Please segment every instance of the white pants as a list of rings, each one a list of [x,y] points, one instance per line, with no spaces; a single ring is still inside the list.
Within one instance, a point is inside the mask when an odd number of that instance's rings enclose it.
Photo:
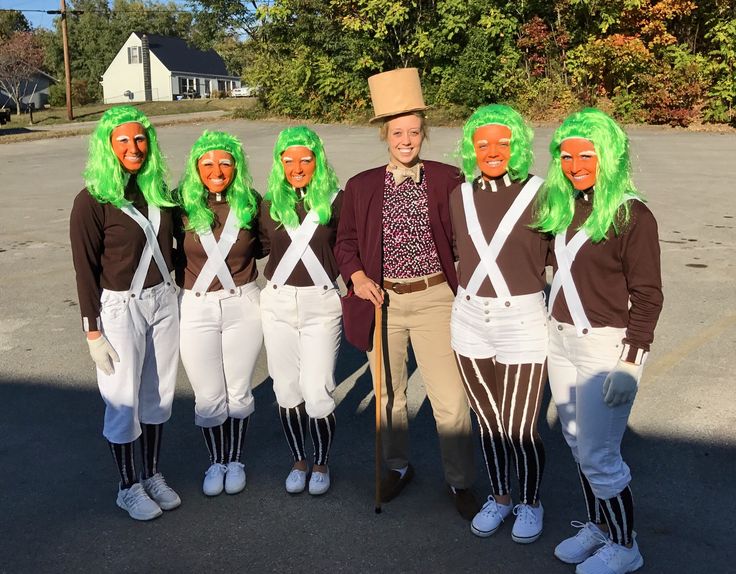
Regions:
[[[326,289],[322,286],[308,287],[276,286],[269,281],[261,294],[261,305],[264,340],[267,353],[269,371],[278,404],[284,408],[293,408],[304,402],[307,414],[312,418],[323,418],[334,412],[335,404],[332,394],[335,388],[334,369],[340,342],[341,328],[341,305],[337,288]]]
[[[233,295],[227,290],[201,293],[198,297],[192,290],[186,290],[181,297],[180,316],[181,359],[195,394],[195,424],[210,428],[221,424],[229,417],[242,419],[253,413],[255,407],[252,392],[252,379],[256,363],[263,342],[259,301],[259,290],[254,281],[238,288]]]
[[[166,422],[170,418],[178,367],[179,343],[179,329],[177,297],[174,289],[161,283],[153,287],[142,290],[140,297],[130,297],[127,292],[116,292],[103,289],[101,296],[101,316],[102,331],[119,356],[120,362],[113,362],[115,372],[110,376],[97,369],[98,386],[106,405],[103,434],[111,443],[120,444],[135,441],[141,433],[140,423],[155,424]]]
[[[534,363],[543,364],[548,354],[548,332],[544,296],[542,292],[533,294],[500,298],[472,296],[459,287],[453,306],[451,318],[451,347],[460,355],[475,359],[496,357],[499,362],[508,365]]]
[[[593,328],[585,335],[578,337],[574,326],[550,319],[550,351],[548,362],[550,385],[565,439],[597,498],[608,499],[618,495],[629,483],[631,479],[629,466],[623,461],[620,450],[621,443],[632,407],[631,403],[611,408],[604,403],[602,389],[606,376],[616,365],[622,349],[626,329],[609,327]]]

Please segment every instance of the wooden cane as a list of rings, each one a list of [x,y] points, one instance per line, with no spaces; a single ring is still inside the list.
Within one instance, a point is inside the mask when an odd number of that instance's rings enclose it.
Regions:
[[[383,372],[382,359],[382,305],[375,308],[375,318],[374,339],[373,346],[375,355],[374,376],[375,412],[375,514],[381,514],[381,468],[382,452],[381,429],[381,397]]]

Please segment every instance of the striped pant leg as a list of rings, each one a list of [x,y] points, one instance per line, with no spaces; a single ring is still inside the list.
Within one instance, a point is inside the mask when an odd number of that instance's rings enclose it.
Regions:
[[[536,504],[539,499],[539,491],[545,463],[545,452],[542,440],[538,432],[537,424],[543,391],[547,378],[546,363],[533,363],[509,365],[496,361],[495,365],[497,386],[501,389],[501,414],[507,440],[513,453],[516,471],[520,486],[519,499],[522,504]]]
[[[224,424],[220,424],[212,427],[200,427],[210,456],[210,464],[225,464],[225,454],[227,446],[227,437]]]
[[[304,402],[295,407],[287,408],[279,406],[279,413],[286,440],[295,461],[298,462],[306,459],[305,446],[305,437],[307,430],[308,417],[306,411]]]
[[[223,424],[226,438],[225,441],[226,449],[224,458],[226,462],[241,462],[242,453],[244,447],[244,443],[250,417],[240,418],[228,417]]]
[[[320,466],[327,465],[331,446],[334,437],[336,425],[336,418],[334,412],[325,417],[321,418],[309,418],[309,430],[314,448],[314,464]]]
[[[630,487],[628,484],[622,491],[612,498],[601,500],[600,504],[602,512],[609,530],[609,534],[611,538],[616,544],[623,545],[627,545],[633,542],[634,505],[633,500],[633,495]]]
[[[143,479],[147,479],[158,473],[158,463],[160,453],[163,423],[157,424],[148,424],[140,422],[141,434],[139,438],[141,446],[143,465],[143,470],[142,475]]]
[[[120,488],[125,489],[129,488],[138,481],[135,468],[134,453],[135,441],[126,443],[119,444],[113,443],[108,441],[115,463],[120,475]]]
[[[593,492],[590,484],[582,471],[581,465],[576,464],[585,500],[587,517],[588,521],[599,525],[603,523],[604,519],[601,510],[601,501],[597,498]]]
[[[501,414],[501,398],[496,373],[495,361],[491,358],[473,359],[455,353],[456,358],[469,403],[478,420],[481,444],[487,472],[490,480],[492,493],[497,496],[509,494],[510,490],[509,479],[509,447],[506,437]]]

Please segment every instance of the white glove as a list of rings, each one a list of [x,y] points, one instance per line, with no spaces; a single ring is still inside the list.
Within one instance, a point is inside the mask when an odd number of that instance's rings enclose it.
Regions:
[[[112,375],[114,371],[113,361],[118,363],[120,360],[118,355],[109,342],[103,334],[98,338],[93,340],[87,339],[90,354],[98,369],[107,375]]]
[[[609,373],[604,382],[602,391],[606,405],[610,407],[614,407],[633,402],[638,389],[638,384],[641,377],[642,370],[642,366],[619,360],[615,368]]]

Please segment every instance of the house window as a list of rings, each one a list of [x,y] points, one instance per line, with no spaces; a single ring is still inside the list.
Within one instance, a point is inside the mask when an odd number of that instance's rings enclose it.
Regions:
[[[196,78],[180,77],[179,80],[179,93],[184,96],[190,97],[194,97],[194,95],[199,93],[197,82]]]
[[[128,64],[138,64],[142,62],[141,47],[139,46],[133,46],[127,48],[128,54]]]

